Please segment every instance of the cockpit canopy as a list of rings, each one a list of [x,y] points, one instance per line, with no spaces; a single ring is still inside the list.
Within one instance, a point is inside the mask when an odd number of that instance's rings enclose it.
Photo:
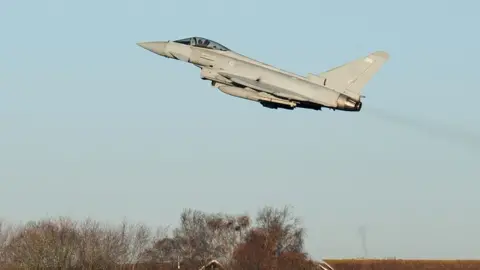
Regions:
[[[199,37],[192,37],[188,38],[172,41],[178,43],[192,46],[199,47],[216,50],[225,51],[231,51],[228,48],[214,41],[205,38]]]

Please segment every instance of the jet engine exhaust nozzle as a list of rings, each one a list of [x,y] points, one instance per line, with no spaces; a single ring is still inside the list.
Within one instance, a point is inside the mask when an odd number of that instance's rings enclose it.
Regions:
[[[337,102],[337,109],[347,111],[360,111],[362,107],[362,103],[363,102],[354,100],[345,95],[341,94],[338,99]]]

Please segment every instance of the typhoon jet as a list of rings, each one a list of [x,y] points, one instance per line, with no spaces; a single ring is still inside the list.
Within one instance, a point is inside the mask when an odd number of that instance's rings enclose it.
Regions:
[[[366,84],[388,59],[390,55],[384,51],[377,51],[370,54],[324,72],[317,74],[309,73],[304,77],[261,62],[238,53],[210,39],[199,37],[191,37],[172,41],[153,41],[136,43],[141,47],[154,53],[164,57],[190,63],[200,68],[200,79],[211,81],[212,86],[229,95],[258,102],[265,107],[273,109],[279,108],[292,110],[297,107],[318,110],[324,108],[354,112],[360,111],[362,107],[362,90]]]

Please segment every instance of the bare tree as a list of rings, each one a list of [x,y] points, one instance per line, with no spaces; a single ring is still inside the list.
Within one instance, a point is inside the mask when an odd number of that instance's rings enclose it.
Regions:
[[[23,227],[18,227],[15,233],[7,243],[4,248],[4,253],[9,264],[24,268],[32,269],[43,268],[66,268],[74,266],[75,262],[75,244],[78,238],[74,228],[74,224],[68,219],[62,218],[55,222],[48,220],[30,223]]]
[[[103,265],[106,267],[113,267],[119,265],[130,265],[133,269],[140,261],[144,250],[148,248],[152,242],[152,238],[151,230],[146,226],[142,224],[137,224],[129,225],[125,220],[117,227],[105,225],[103,227],[100,223],[87,219],[78,229],[81,240],[79,252],[80,262],[83,268],[89,268],[95,265]]]
[[[180,226],[174,230],[171,236],[160,239],[154,244],[153,248],[146,251],[145,255],[155,262],[170,262],[180,260],[185,264],[189,264],[197,268],[213,259],[226,262],[230,259],[236,247],[243,239],[242,235],[250,227],[250,219],[246,216],[235,216],[223,214],[208,214],[200,211],[187,209],[182,212],[180,219]]]
[[[7,263],[7,259],[5,255],[5,248],[7,244],[9,239],[10,231],[7,227],[6,223],[2,220],[0,220],[0,268],[5,268],[5,267]]]
[[[212,214],[185,208],[180,217],[180,225],[169,233],[165,228],[160,228],[155,236],[147,226],[140,224],[129,224],[125,219],[120,225],[102,224],[89,218],[81,223],[67,218],[47,219],[8,229],[0,222],[0,268],[5,270],[7,266],[31,269],[47,268],[64,269],[159,269],[176,269],[177,262],[181,261],[182,269],[197,269],[213,259],[217,260],[229,269],[311,269],[312,263],[303,249],[304,230],[300,224],[299,219],[293,216],[289,208],[277,209],[265,206],[257,215],[256,224],[252,225],[249,217],[245,215],[232,215],[221,213]]]
[[[137,224],[130,227],[129,235],[128,254],[128,259],[126,263],[131,264],[136,264],[142,262],[142,255],[145,250],[151,246],[152,242],[152,230],[143,224]]]
[[[134,270],[144,250],[153,242],[149,228],[142,224],[130,225],[125,221],[118,226],[103,226],[99,223],[88,219],[82,223],[78,223],[69,219],[61,218],[56,220],[44,220],[37,222],[31,222],[26,225],[18,227],[9,237],[5,238],[4,230],[1,230],[0,239],[6,239],[0,243],[1,251],[0,258],[4,265],[8,264],[16,267],[32,269],[40,268],[71,269],[115,268],[122,265],[128,265]]]
[[[253,229],[248,232],[246,237],[245,242],[238,245],[236,249],[230,262],[230,267],[235,270],[248,269],[255,269],[259,270],[264,269],[271,269],[268,267],[271,267],[273,258],[271,250],[271,242],[268,241],[268,239],[262,230]]]
[[[276,242],[276,253],[289,252],[303,252],[304,248],[304,242],[305,230],[301,225],[300,219],[294,216],[290,207],[287,206],[282,209],[277,209],[270,207],[265,207],[259,211],[256,218],[257,228],[264,230],[270,238],[274,238]]]
[[[233,259],[230,265],[232,269],[317,269],[316,265],[309,259],[307,254],[303,251],[304,235],[305,230],[300,224],[300,220],[293,215],[289,207],[281,209],[277,209],[270,207],[265,207],[259,211],[256,220],[256,226],[250,230],[244,242],[238,245],[234,253]]]

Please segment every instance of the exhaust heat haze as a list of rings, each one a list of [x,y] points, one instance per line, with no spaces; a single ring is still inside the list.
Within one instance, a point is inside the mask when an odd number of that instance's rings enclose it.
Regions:
[[[419,132],[421,132],[431,137],[445,140],[449,142],[466,146],[475,151],[480,151],[480,135],[473,132],[465,130],[460,127],[444,123],[435,122],[425,119],[403,115],[402,115],[382,109],[369,106],[369,109],[364,112],[388,122],[403,126]]]

